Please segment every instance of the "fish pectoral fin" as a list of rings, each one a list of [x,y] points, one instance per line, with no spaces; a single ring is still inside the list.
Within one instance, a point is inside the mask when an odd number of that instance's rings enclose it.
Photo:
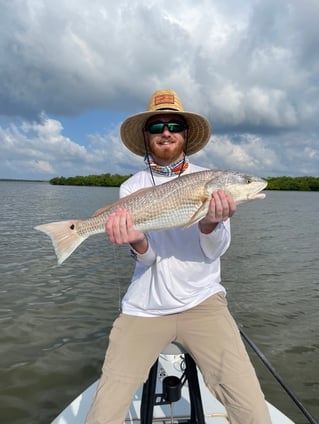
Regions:
[[[201,205],[193,215],[189,221],[185,226],[184,228],[188,228],[190,227],[199,221],[206,215],[207,211],[207,209],[210,199],[209,197],[205,197],[202,201],[202,203]]]

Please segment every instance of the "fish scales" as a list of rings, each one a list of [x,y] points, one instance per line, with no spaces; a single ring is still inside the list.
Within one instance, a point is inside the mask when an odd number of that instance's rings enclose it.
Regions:
[[[126,209],[131,213],[135,227],[139,230],[151,230],[166,229],[187,224],[190,217],[194,214],[201,204],[205,194],[203,182],[207,180],[207,175],[200,175],[200,177],[196,182],[193,178],[183,179],[181,184],[163,184],[153,189],[143,191],[139,196],[135,196],[123,202],[119,202],[114,206],[94,217],[78,224],[77,231],[83,235],[93,232],[98,233],[105,231],[105,224],[108,217],[117,210],[119,206]],[[191,173],[189,177],[194,176]]]
[[[203,181],[207,180],[204,175],[200,175],[201,179],[195,180],[192,178],[185,178],[181,180],[181,184],[171,184],[158,186],[158,190],[153,190],[143,195],[143,200],[140,208],[137,207],[132,209],[128,208],[132,215],[134,223],[137,229],[143,230],[154,229],[152,230],[173,228],[173,227],[185,225],[189,222],[190,217],[198,210],[202,203],[205,193]],[[190,173],[189,177],[193,176]]]

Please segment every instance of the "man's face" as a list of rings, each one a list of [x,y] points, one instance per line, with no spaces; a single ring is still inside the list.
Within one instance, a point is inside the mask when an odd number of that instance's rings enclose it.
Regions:
[[[164,127],[162,132],[153,134],[151,132],[150,125],[157,123],[179,123],[184,124],[183,118],[182,118],[175,114],[164,114],[162,115],[157,115],[152,117],[147,121],[146,130],[144,133],[147,145],[154,161],[160,165],[167,165],[172,164],[183,158],[186,140],[187,129],[183,129],[179,132],[171,132],[167,126]]]

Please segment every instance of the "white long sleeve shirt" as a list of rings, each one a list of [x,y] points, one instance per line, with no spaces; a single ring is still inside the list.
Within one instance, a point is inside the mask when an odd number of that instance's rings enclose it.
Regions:
[[[182,228],[160,231],[151,231],[147,233],[149,245],[148,250],[142,255],[135,252],[136,265],[132,280],[122,301],[122,313],[130,315],[152,317],[162,315],[177,313],[191,308],[199,304],[215,293],[225,290],[220,281],[220,258],[225,252],[229,246],[231,237],[230,232],[230,221],[218,223],[215,230],[209,234],[204,234],[200,232],[198,224],[186,229]],[[148,169],[136,174],[123,183],[120,189],[120,198],[128,195],[142,188],[152,186],[153,182]],[[177,177],[170,177],[154,174],[156,186]],[[200,171],[205,169],[191,164],[184,174]]]

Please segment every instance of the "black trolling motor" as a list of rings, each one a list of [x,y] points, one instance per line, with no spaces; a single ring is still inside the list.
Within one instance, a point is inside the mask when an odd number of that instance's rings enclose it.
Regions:
[[[181,378],[174,376],[166,376],[162,382],[162,393],[156,393],[156,380],[158,365],[158,358],[150,370],[148,380],[144,383],[140,410],[141,424],[152,424],[153,420],[153,415],[154,405],[173,404],[181,399],[181,390],[186,381],[188,381],[188,386],[190,402],[190,419],[188,420],[179,421],[179,424],[188,424],[192,423],[197,424],[205,424],[204,414],[201,397],[201,396],[196,365],[190,354],[184,353],[185,368]]]
[[[166,376],[163,381],[162,383],[163,387],[163,399],[166,403],[170,403],[177,402],[181,397],[181,390],[184,383],[181,379],[176,376]]]

